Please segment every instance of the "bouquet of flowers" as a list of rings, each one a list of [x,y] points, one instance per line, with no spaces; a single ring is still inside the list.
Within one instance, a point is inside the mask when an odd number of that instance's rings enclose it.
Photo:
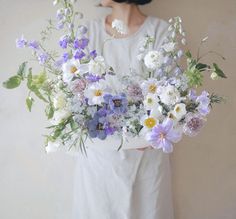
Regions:
[[[210,73],[212,80],[227,77],[216,63],[209,65],[201,62],[200,47],[199,47],[197,59],[193,57],[190,51],[184,52],[180,47],[180,43],[186,45],[185,33],[182,26],[181,18],[177,17],[170,19],[168,33],[161,47],[157,50],[152,49],[154,38],[148,35],[143,37],[137,58],[143,67],[142,75],[138,75],[134,70],[127,72],[126,76],[120,76],[113,70],[112,66],[108,66],[105,59],[94,50],[89,50],[89,40],[87,36],[88,28],[81,24],[82,14],[75,10],[75,1],[63,0],[56,0],[52,3],[59,7],[55,20],[49,19],[49,25],[41,33],[41,40],[26,40],[24,36],[16,40],[16,47],[21,48],[31,48],[34,61],[38,61],[43,71],[39,74],[33,74],[32,67],[28,67],[28,61],[22,63],[17,73],[4,82],[3,86],[9,89],[17,88],[25,80],[29,92],[25,103],[31,112],[35,96],[46,103],[45,112],[51,125],[47,127],[50,131],[46,138],[46,152],[52,152],[64,147],[69,150],[73,147],[79,147],[80,151],[86,153],[85,141],[89,138],[97,138],[104,140],[109,136],[120,137],[121,143],[116,149],[121,150],[123,142],[127,137],[144,136],[153,148],[160,149],[168,153],[173,151],[173,143],[180,141],[183,135],[195,136],[202,128],[213,104],[219,103],[225,99],[215,94],[202,91],[198,96],[196,88],[202,85],[204,78],[204,74]],[[56,52],[47,49],[46,42],[51,36],[54,30],[62,32],[58,45],[62,49]],[[125,34],[127,30],[123,22],[115,19],[112,25],[115,30],[121,34]],[[187,62],[185,68],[180,65],[181,59]],[[201,46],[208,39],[204,38],[201,42]]]

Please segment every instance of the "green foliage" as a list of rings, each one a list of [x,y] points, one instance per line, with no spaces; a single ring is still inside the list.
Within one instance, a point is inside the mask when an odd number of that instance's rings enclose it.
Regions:
[[[204,79],[203,75],[200,70],[195,67],[197,66],[193,66],[193,67],[188,69],[185,71],[185,75],[186,75],[188,79],[188,83],[190,87],[197,87],[201,86],[203,82],[203,77]]]
[[[222,71],[216,63],[213,63],[214,71],[219,77],[223,78],[227,78],[223,71]]]
[[[29,97],[26,98],[26,104],[29,111],[31,112],[32,107],[34,100],[33,98],[29,96]]]
[[[20,76],[19,75],[15,75],[15,76],[10,77],[7,81],[3,82],[3,87],[4,87],[8,89],[13,89],[19,86],[20,85],[22,80]]]

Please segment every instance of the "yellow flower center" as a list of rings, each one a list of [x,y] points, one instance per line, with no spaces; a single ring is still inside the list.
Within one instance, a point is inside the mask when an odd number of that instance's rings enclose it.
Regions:
[[[95,91],[94,95],[97,96],[101,96],[102,94],[102,90],[95,90]]]
[[[74,66],[71,66],[70,71],[73,75],[78,69]]]
[[[148,104],[150,104],[154,101],[153,100],[152,98],[148,98],[147,101]]]
[[[173,119],[177,118],[171,113],[169,113],[168,117],[172,119]]]
[[[147,128],[153,128],[156,124],[156,120],[154,118],[150,117],[146,119],[144,123]]]
[[[177,113],[181,111],[179,110],[181,110],[179,106],[177,106],[175,110]]]
[[[149,92],[151,93],[155,93],[157,89],[157,86],[154,84],[153,84],[149,86]]]

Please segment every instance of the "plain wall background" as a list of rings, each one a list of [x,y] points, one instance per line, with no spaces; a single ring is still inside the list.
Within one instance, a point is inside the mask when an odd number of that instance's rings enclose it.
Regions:
[[[209,78],[205,84],[209,91],[214,91],[228,97],[227,104],[218,105],[208,117],[208,123],[197,138],[186,138],[176,146],[174,152],[171,156],[173,168],[173,184],[176,219],[236,219],[236,213],[236,121],[235,117],[236,107],[236,74],[235,70],[236,50],[236,0],[154,0],[153,3],[142,8],[147,13],[165,19],[178,15],[183,18],[183,23],[190,43],[188,47],[195,52],[202,37],[209,36],[209,41],[202,51],[213,50],[218,51],[228,59],[224,62],[215,56],[215,60],[226,70],[229,80],[213,82]],[[30,218],[37,219],[69,219],[71,211],[73,174],[75,158],[68,155],[59,153],[48,155],[44,153],[42,133],[47,132],[44,128],[47,124],[44,119],[43,105],[37,103],[32,113],[28,113],[25,107],[26,90],[22,88],[10,91],[0,87],[0,133],[1,139],[0,150],[0,219],[26,219]],[[45,19],[54,16],[55,10],[51,0],[0,0],[0,78],[1,82],[16,72],[19,63],[23,61],[27,52],[15,49],[15,38],[24,33],[27,38],[39,38],[39,32],[45,25]],[[86,18],[96,17],[109,11],[93,7],[96,1],[90,0],[78,0],[81,10],[86,12]],[[205,61],[213,61],[213,59],[206,58]]]

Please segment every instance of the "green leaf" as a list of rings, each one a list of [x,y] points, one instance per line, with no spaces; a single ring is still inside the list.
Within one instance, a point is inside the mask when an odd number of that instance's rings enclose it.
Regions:
[[[224,73],[219,67],[216,63],[213,63],[213,66],[215,70],[213,71],[216,72],[217,75],[222,78],[227,78],[227,77]]]
[[[3,82],[3,87],[7,88],[8,89],[13,89],[17,87],[21,84],[21,77],[19,75],[15,75],[15,76],[10,77],[7,81]]]
[[[23,62],[19,67],[18,72],[17,70],[17,75],[21,76],[22,80],[24,77],[26,68],[27,62]]]
[[[27,96],[26,103],[27,107],[30,112],[31,112],[32,107],[34,100],[33,98],[29,96],[28,98]]]
[[[192,55],[190,51],[188,50],[185,54],[187,57],[191,59],[192,57]]]
[[[78,124],[72,119],[70,122],[71,129],[74,131],[75,130],[78,128]]]
[[[27,78],[27,85],[28,89],[32,90],[31,89],[32,85],[32,68],[30,68],[29,71]]]
[[[45,111],[48,119],[51,119],[53,117],[54,113],[54,109],[52,105],[48,105]]]
[[[200,63],[199,62],[196,66],[196,70],[197,69],[200,71],[205,71],[205,69],[210,68],[210,66],[206,64]]]
[[[45,102],[49,102],[47,100],[41,93],[37,88],[38,87],[32,87],[32,90],[30,91],[34,92],[34,93],[37,97]]]

